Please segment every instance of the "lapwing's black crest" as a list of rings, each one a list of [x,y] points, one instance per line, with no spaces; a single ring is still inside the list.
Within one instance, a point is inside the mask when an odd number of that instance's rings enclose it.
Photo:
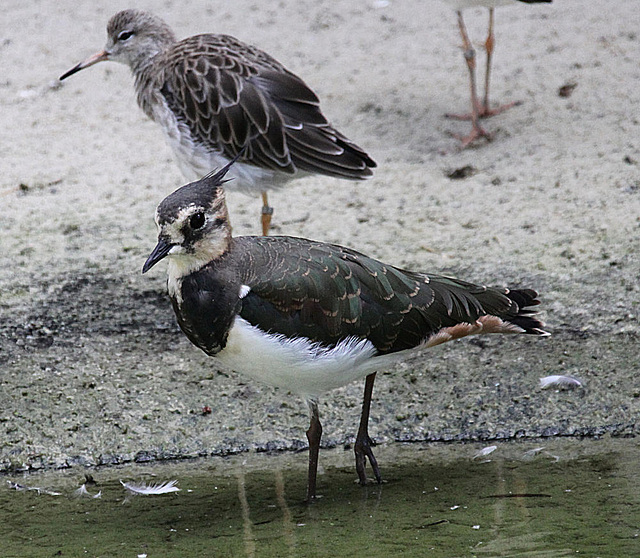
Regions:
[[[156,212],[159,226],[167,222],[169,219],[174,220],[184,208],[191,206],[196,206],[202,209],[203,211],[211,208],[214,202],[219,203],[224,196],[222,186],[233,179],[225,178],[232,166],[242,154],[244,150],[241,150],[234,158],[221,169],[213,171],[199,180],[180,187],[164,199],[159,205]]]

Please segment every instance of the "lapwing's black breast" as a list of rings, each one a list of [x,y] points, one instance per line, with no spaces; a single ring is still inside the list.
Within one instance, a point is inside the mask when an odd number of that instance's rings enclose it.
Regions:
[[[191,342],[208,354],[213,355],[219,352],[225,347],[229,331],[240,306],[239,291],[239,284],[231,277],[227,277],[225,272],[218,270],[210,264],[202,269],[183,278],[181,288],[182,300],[171,299],[180,326]]]

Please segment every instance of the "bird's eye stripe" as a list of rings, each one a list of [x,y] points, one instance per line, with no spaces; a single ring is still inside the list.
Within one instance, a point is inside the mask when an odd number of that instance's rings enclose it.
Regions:
[[[126,30],[119,33],[117,39],[120,41],[124,41],[128,39],[134,34],[133,31],[127,30]]]

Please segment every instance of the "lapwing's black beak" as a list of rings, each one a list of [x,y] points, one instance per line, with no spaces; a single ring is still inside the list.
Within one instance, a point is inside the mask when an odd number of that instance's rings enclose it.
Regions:
[[[74,74],[81,70],[93,65],[99,62],[104,61],[109,59],[109,54],[105,49],[93,55],[75,66],[62,75],[59,79],[61,81]]]
[[[175,245],[167,242],[162,239],[159,239],[158,243],[147,259],[143,266],[142,271],[143,274],[147,272],[150,269],[157,263],[167,256],[170,251]]]

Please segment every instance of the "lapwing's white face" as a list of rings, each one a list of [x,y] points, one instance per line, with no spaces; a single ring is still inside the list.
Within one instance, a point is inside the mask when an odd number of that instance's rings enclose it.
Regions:
[[[162,223],[156,214],[156,222],[160,230],[159,237],[173,246],[168,254],[170,263],[179,277],[196,271],[210,262],[220,257],[228,249],[230,236],[229,226],[225,207],[223,212],[219,208],[207,208],[197,205],[190,205],[181,209],[174,220]]]
[[[217,172],[177,189],[158,205],[155,216],[155,220],[159,230],[157,245],[147,259],[142,270],[144,274],[161,260],[168,256],[170,282],[196,271],[219,258],[228,251],[231,241],[231,231],[223,186],[226,181],[224,177],[235,160],[233,160]]]
[[[159,229],[159,242],[167,245],[166,255],[169,259],[171,276],[181,277],[198,270],[208,263],[217,259],[228,249],[231,236],[226,206],[223,198],[216,198],[210,205],[194,203],[176,208],[176,212],[169,215],[163,215],[161,205],[156,213],[156,223]]]

